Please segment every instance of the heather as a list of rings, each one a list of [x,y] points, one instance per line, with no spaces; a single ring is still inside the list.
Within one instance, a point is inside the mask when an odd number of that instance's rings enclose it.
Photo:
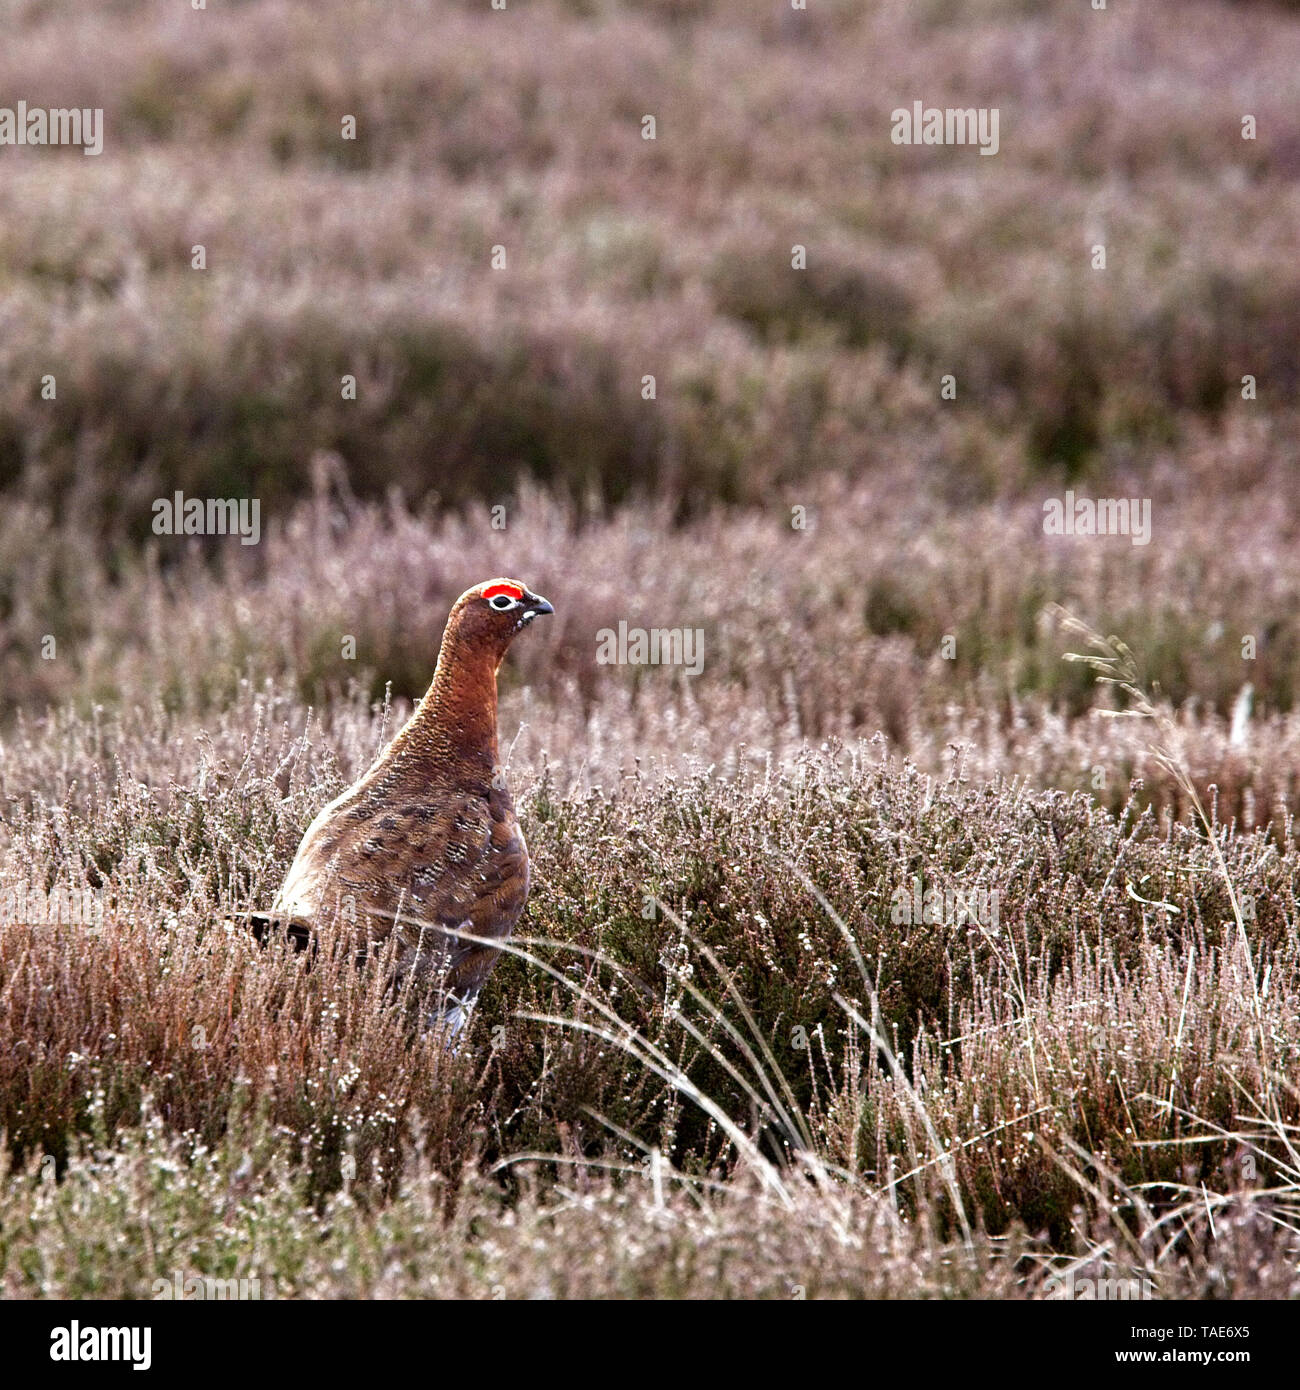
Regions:
[[[428,12],[271,1],[185,12],[143,0],[87,11],[69,4],[15,4],[0,69],[2,90],[105,109],[105,155],[7,149],[1,198],[0,473],[7,485],[74,518],[88,535],[145,535],[150,500],[177,486],[197,495],[254,495],[278,509],[308,489],[305,462],[315,447],[341,452],[358,489],[456,501],[501,497],[531,478],[585,502],[660,495],[677,507],[761,500],[810,473],[881,473],[902,456],[932,459],[977,497],[1059,469],[1090,480],[1235,409],[1248,373],[1271,411],[1291,410],[1300,319],[1293,112],[1300,53],[1293,17],[1276,7],[1171,1],[1094,12],[1086,5],[819,3],[802,12],[745,3],[442,5]],[[1000,153],[891,144],[889,112],[920,98],[933,107],[996,105],[1003,114]],[[956,376],[956,400],[939,398],[943,375]],[[807,271],[790,269],[795,245],[807,248]]]
[[[263,1297],[1045,1298],[1068,1276],[1139,1281],[1155,1298],[1298,1297],[1300,995],[1295,396],[1300,311],[1293,122],[1300,63],[1295,5],[811,2],[806,12],[736,0],[365,6],[268,0],[198,10],[129,0],[94,9],[24,0],[7,7],[0,87],[10,98],[105,107],[106,152],[0,150],[0,1294],[147,1299],[160,1279],[250,1280]],[[471,582],[516,574],[556,604],[501,668],[502,750],[534,864],[529,909],[456,1051],[416,1026],[423,1000],[328,947],[309,959],[250,939],[237,915],[267,906],[315,812],[365,769],[426,688],[449,605]],[[998,105],[1000,153],[891,144],[893,107]],[[259,539],[154,534],[153,503],[174,494],[259,501]],[[1073,494],[1149,503],[1150,537],[1051,534],[1044,507]],[[702,668],[601,663],[601,634],[623,625],[699,631]]]
[[[1087,795],[921,772],[868,743],[811,750],[782,766],[725,777],[703,766],[604,787],[568,785],[546,761],[514,769],[538,881],[523,936],[492,978],[465,1048],[450,1054],[386,991],[383,972],[328,953],[311,968],[282,948],[262,949],[225,916],[267,899],[312,812],[372,757],[392,712],[344,700],[325,724],[269,683],[202,726],[180,713],[67,714],[15,742],[28,791],[6,784],[5,903],[22,903],[1,930],[4,1127],[13,1165],[3,1250],[8,1291],[141,1293],[176,1267],[221,1277],[268,1275],[283,1293],[483,1291],[459,1265],[476,1215],[507,1227],[489,1242],[506,1291],[776,1294],[807,1279],[810,1234],[791,1234],[792,1211],[841,1231],[837,1265],[817,1287],[824,1293],[1031,1294],[1072,1258],[1111,1277],[1150,1277],[1163,1292],[1293,1293],[1287,1214],[1294,1202],[1297,953],[1294,844],[1213,824],[1221,861],[1197,827],[1130,802],[1117,818]],[[514,1242],[535,1225],[559,1231],[573,1192],[606,1239],[648,1220],[657,1249],[676,1220],[703,1262],[676,1276],[670,1247],[556,1284]],[[166,1224],[163,1243],[82,1268],[75,1242],[101,1240],[122,1207],[120,1172],[131,1172],[132,1230]],[[766,1255],[726,1276],[709,1272],[719,1228],[759,1221]],[[997,903],[997,912],[900,921],[897,905],[924,887]],[[277,1211],[270,1234],[229,1207],[216,1235],[212,1192]],[[315,1221],[345,1246],[328,1267],[301,1252]],[[375,1267],[366,1249],[391,1240],[410,1265]]]
[[[316,495],[251,547],[166,537],[108,567],[86,560],[79,536],[28,509],[0,519],[0,547],[12,590],[5,702],[20,729],[47,702],[80,711],[161,705],[212,730],[246,693],[269,679],[328,716],[343,696],[409,701],[424,693],[448,606],[473,575],[531,575],[559,609],[545,641],[521,645],[502,672],[504,708],[519,765],[551,758],[576,782],[612,786],[640,761],[647,776],[693,759],[726,775],[790,758],[828,738],[875,739],[930,771],[949,769],[958,747],[968,776],[1022,775],[1037,785],[1085,790],[1118,813],[1138,779],[1144,803],[1186,809],[1182,792],[1148,756],[1143,728],[1091,718],[1098,695],[1086,673],[1060,659],[1066,645],[1043,611],[1054,601],[1125,637],[1141,655],[1144,676],[1178,712],[1180,753],[1202,793],[1216,796],[1223,819],[1252,829],[1284,821],[1294,788],[1297,579],[1290,564],[1297,514],[1279,466],[1260,470],[1255,433],[1244,433],[1237,467],[1208,439],[1153,469],[1143,484],[1153,496],[1153,542],[1136,547],[1128,537],[1047,537],[1040,495],[960,508],[922,497],[905,475],[857,486],[803,487],[765,508],[718,509],[679,526],[650,506],[583,521],[577,509],[533,488],[501,504],[499,530],[487,505],[436,515],[354,499],[328,456],[315,459]],[[597,663],[598,634],[620,623],[700,630],[705,652],[702,671]],[[5,779],[11,795],[31,785],[22,734],[8,740]]]

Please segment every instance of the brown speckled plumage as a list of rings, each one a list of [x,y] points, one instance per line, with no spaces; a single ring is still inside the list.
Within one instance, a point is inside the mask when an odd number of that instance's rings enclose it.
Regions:
[[[528,855],[498,757],[496,675],[512,639],[537,615],[552,612],[551,605],[516,581],[501,579],[474,586],[451,609],[431,686],[415,713],[363,776],[319,813],[305,834],[268,918],[303,943],[317,930],[354,932],[359,949],[398,935],[398,973],[445,971],[446,1011],[457,1029],[495,962],[497,950],[447,937],[441,927],[502,940],[509,936],[524,907],[529,889]]]

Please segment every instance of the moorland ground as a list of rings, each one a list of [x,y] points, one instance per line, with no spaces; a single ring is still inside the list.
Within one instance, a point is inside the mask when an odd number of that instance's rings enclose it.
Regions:
[[[263,0],[198,12],[137,0],[86,11],[37,1],[11,5],[0,91],[106,110],[106,154],[6,149],[0,191],[0,1291],[138,1297],[175,1275],[259,1279],[266,1295],[1041,1295],[1066,1273],[1139,1280],[1160,1296],[1295,1294],[1298,1005],[1296,435],[1300,21],[1289,4],[817,3],[804,13],[721,0],[392,8]],[[503,668],[502,729],[536,877],[519,951],[499,965],[459,1053],[415,1033],[379,973],[258,948],[223,919],[270,898],[311,815],[365,766],[427,683],[448,604],[471,581],[518,573],[557,605]],[[891,145],[889,110],[914,100],[1001,108],[1000,153]],[[1127,640],[1165,721],[1095,716],[1133,701],[1077,662],[1051,603]],[[260,499],[261,541],[154,536],[152,502],[173,493]],[[1066,492],[1151,500],[1151,541],[1044,534],[1043,502]],[[702,671],[598,664],[596,632],[620,622],[704,631]],[[996,898],[997,920],[898,920],[914,884]]]

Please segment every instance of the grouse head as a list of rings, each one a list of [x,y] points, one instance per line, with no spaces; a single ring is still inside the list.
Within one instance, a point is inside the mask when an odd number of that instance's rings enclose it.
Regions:
[[[453,605],[447,625],[447,634],[454,637],[458,644],[491,654],[494,666],[499,666],[513,638],[537,617],[554,613],[553,606],[544,598],[534,593],[518,580],[498,578],[477,585],[466,591]]]

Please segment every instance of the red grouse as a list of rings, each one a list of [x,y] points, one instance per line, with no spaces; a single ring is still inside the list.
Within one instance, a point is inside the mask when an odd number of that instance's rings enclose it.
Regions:
[[[538,616],[554,612],[551,604],[514,579],[495,579],[469,589],[455,602],[447,622],[432,683],[414,714],[361,778],[319,813],[307,830],[269,915],[254,919],[255,930],[278,924],[300,945],[309,944],[317,930],[352,932],[363,950],[397,935],[397,976],[441,977],[440,1003],[430,1022],[442,1016],[455,1036],[499,954],[495,948],[449,937],[444,928],[499,940],[507,939],[527,902],[530,860],[498,758],[496,674],[514,637]]]

